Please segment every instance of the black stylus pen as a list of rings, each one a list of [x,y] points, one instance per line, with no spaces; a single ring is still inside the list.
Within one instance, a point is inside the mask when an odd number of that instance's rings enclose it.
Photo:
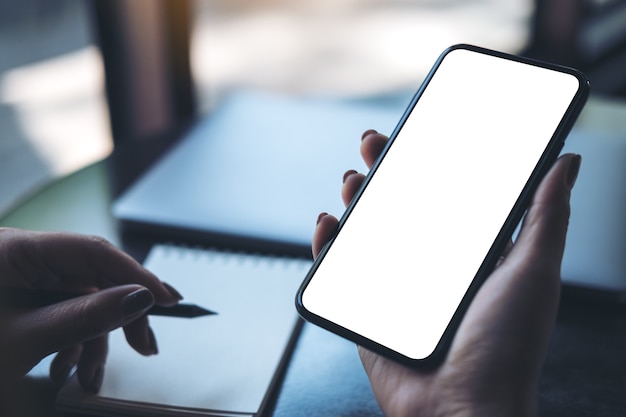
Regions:
[[[87,294],[81,294],[42,290],[10,287],[0,287],[0,306],[4,306],[16,308],[35,308],[47,306],[81,296]],[[173,306],[167,307],[153,305],[145,314],[152,315],[187,318],[191,318],[209,315],[214,315],[218,313],[193,304],[180,303]]]

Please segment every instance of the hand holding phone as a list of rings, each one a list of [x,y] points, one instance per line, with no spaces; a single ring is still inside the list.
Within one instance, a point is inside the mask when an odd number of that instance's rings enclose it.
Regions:
[[[444,52],[410,105],[383,152],[339,223],[336,233],[318,257],[297,296],[298,310],[306,319],[397,361],[417,367],[431,367],[441,362],[472,299],[495,266],[537,186],[558,155],[566,135],[583,105],[588,92],[587,80],[576,71],[469,46],[455,46]],[[399,182],[413,188],[411,193],[398,192]]]
[[[569,215],[569,196],[580,166],[580,155],[566,154],[557,161],[542,182],[535,194],[519,236],[504,260],[487,280],[468,309],[445,361],[433,371],[410,368],[359,346],[359,353],[379,404],[387,417],[414,415],[427,416],[458,416],[459,406],[467,415],[492,416],[537,415],[538,381],[559,304],[560,276],[559,272]],[[318,220],[313,243],[313,253],[316,258],[323,246],[334,234],[338,221],[333,215],[323,213]],[[368,168],[386,140],[384,135],[370,132],[362,141],[361,152]],[[363,180],[363,174],[355,173],[346,177],[342,190],[344,201],[350,202]]]

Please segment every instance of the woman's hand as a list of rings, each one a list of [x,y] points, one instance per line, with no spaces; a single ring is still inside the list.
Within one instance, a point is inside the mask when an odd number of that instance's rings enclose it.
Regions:
[[[99,391],[102,380],[107,350],[107,333],[116,328],[123,327],[128,343],[143,356],[158,353],[155,338],[144,312],[154,304],[174,305],[182,298],[176,290],[159,280],[130,257],[100,238],[64,233],[48,233],[0,228],[0,287],[16,287],[71,292],[86,295],[38,309],[18,309],[0,304],[0,389],[7,387],[26,373],[44,357],[54,352],[58,352],[51,365],[51,378],[63,381],[75,366],[80,385],[93,392]]]
[[[359,351],[376,397],[383,411],[390,417],[411,416],[527,416],[536,414],[537,385],[549,339],[555,320],[560,294],[560,269],[569,217],[569,199],[580,165],[580,156],[568,154],[559,158],[536,191],[515,244],[510,247],[502,261],[480,289],[468,310],[458,330],[445,361],[437,369],[423,372],[401,365],[360,347]],[[373,131],[366,131],[363,136],[361,152],[366,163],[370,168],[387,141],[386,137]],[[337,218],[323,213],[319,218],[313,241],[313,255],[317,255],[337,225]],[[355,171],[347,171],[342,190],[343,203],[348,204],[365,177]]]

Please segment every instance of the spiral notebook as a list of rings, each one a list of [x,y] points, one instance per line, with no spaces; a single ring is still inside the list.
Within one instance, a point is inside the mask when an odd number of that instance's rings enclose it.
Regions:
[[[159,355],[142,357],[128,346],[121,331],[114,331],[110,337],[110,348],[101,391],[96,395],[84,393],[74,376],[61,391],[57,399],[57,406],[60,410],[99,415],[162,416],[255,416],[261,413],[271,397],[272,390],[294,342],[299,321],[293,304],[294,295],[310,264],[310,260],[158,245],[151,250],[145,263],[146,267],[179,290],[187,301],[215,311],[219,314],[188,319],[150,316],[150,323],[158,341]]]

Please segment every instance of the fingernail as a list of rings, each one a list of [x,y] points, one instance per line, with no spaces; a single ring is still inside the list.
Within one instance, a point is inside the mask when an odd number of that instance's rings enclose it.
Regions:
[[[130,316],[142,311],[146,310],[154,304],[154,297],[149,290],[144,288],[133,292],[125,296],[122,301],[122,311],[125,316]]]
[[[371,134],[375,134],[379,133],[377,131],[373,129],[368,129],[370,130],[366,130],[362,135],[361,139],[364,140],[365,138],[366,137]]]
[[[320,224],[319,223],[321,220],[323,218],[329,214],[325,212],[321,212],[323,213],[320,213],[317,219],[316,224]]]
[[[577,179],[581,164],[581,159],[582,161],[581,155],[577,154],[571,159],[566,181],[569,188],[572,189]]]
[[[357,174],[357,171],[355,170],[349,170],[345,172],[343,176],[343,182],[345,183],[349,176],[350,177],[352,175]]]
[[[173,287],[167,283],[166,282],[162,282],[162,283],[166,288],[170,294],[179,300],[183,300],[183,296]]]
[[[98,393],[100,390],[103,382],[104,372],[104,367],[101,363],[96,369],[94,373],[93,377],[88,387],[87,388],[94,393]]]

